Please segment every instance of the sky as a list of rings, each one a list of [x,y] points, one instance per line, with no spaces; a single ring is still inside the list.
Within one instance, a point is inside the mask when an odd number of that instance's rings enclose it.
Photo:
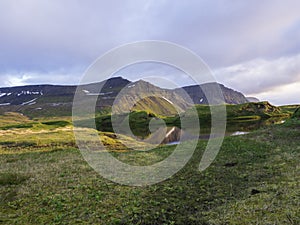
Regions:
[[[300,103],[300,0],[255,0],[249,1],[227,0],[191,0],[187,1],[177,0],[113,0],[109,1],[89,0],[84,1],[76,0],[0,0],[0,87],[34,84],[78,84],[87,68],[99,57],[111,49],[130,42],[146,40],[162,40],[176,43],[189,49],[201,57],[210,68],[217,81],[229,87],[242,92],[247,96],[254,96],[262,100],[267,100],[276,105]],[[177,81],[183,86],[189,84],[189,79],[183,75],[177,76],[175,70],[164,66],[143,65],[123,70],[117,74],[134,80],[139,76],[160,75]]]

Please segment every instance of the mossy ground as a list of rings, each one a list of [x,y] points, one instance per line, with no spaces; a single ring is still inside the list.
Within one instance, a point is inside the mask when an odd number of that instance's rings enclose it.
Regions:
[[[41,121],[29,121],[24,117],[24,123],[34,123],[32,128],[11,128],[1,131],[0,141],[1,145],[0,166],[0,223],[5,224],[141,224],[300,224],[300,170],[299,166],[300,152],[300,124],[298,119],[292,119],[281,125],[273,125],[244,136],[236,137],[226,137],[218,156],[212,165],[203,172],[198,172],[198,166],[207,141],[200,141],[194,155],[189,163],[178,173],[166,181],[155,185],[144,187],[131,187],[115,184],[103,178],[92,169],[82,157],[74,142],[74,138],[70,126],[60,122],[49,123],[49,118],[46,124]],[[164,146],[147,152],[123,151],[116,151],[112,153],[120,159],[129,163],[143,165],[161,160],[173,151],[174,146]],[[109,133],[104,133],[108,139],[107,145],[123,147],[118,145],[111,138]],[[56,117],[53,121],[62,121]]]

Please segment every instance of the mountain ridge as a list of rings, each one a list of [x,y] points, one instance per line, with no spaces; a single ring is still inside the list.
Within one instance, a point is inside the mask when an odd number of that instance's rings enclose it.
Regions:
[[[47,84],[19,86],[13,87],[0,88],[0,112],[13,111],[30,113],[36,113],[45,109],[55,111],[57,114],[60,110],[71,112],[73,99],[76,92],[84,102],[88,102],[93,96],[97,98],[96,108],[101,109],[110,107],[119,101],[119,105],[116,106],[120,112],[133,103],[137,99],[142,99],[150,96],[157,95],[160,99],[148,99],[150,105],[146,109],[155,104],[164,105],[169,101],[175,104],[181,112],[193,104],[208,104],[208,98],[219,101],[218,94],[213,91],[219,86],[224,96],[225,104],[238,104],[247,103],[248,101],[242,93],[226,87],[224,85],[216,83],[208,83],[199,85],[187,86],[175,89],[171,89],[161,88],[143,80],[132,82],[121,77],[114,77],[101,82],[79,85],[55,85]],[[147,102],[141,103],[138,109],[143,110]],[[136,99],[128,97],[129,96],[135,96]],[[102,85],[101,93],[99,90]],[[120,92],[122,95],[118,96]]]

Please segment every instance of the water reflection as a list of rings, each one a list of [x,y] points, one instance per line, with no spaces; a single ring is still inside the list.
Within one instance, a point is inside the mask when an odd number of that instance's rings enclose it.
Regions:
[[[213,136],[213,134],[210,134],[210,129],[209,124],[202,123],[200,126],[201,127],[200,132],[198,135],[194,133],[189,133],[177,127],[168,127],[163,140],[159,143],[163,144],[172,145],[179,144],[180,139],[182,141],[196,139],[206,140]],[[273,124],[281,124],[285,122],[285,118],[279,117],[275,117],[265,120],[261,120],[242,122],[228,122],[226,130],[226,136],[233,136],[244,135],[263,127],[269,126]],[[151,139],[153,143],[157,143],[155,142],[156,137],[152,137],[148,133],[146,136]]]

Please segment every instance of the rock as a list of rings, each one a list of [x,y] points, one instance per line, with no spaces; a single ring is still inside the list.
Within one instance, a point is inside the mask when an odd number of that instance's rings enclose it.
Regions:
[[[255,195],[260,193],[262,192],[256,189],[252,189],[251,191],[251,195]]]
[[[226,167],[233,167],[237,165],[239,163],[235,162],[230,162],[223,165]]]

